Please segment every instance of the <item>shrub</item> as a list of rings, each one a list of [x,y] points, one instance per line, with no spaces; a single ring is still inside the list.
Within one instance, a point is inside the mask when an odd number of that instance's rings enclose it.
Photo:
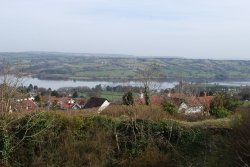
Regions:
[[[210,114],[216,117],[217,118],[222,118],[227,117],[229,113],[225,108],[221,107],[215,107],[210,110]]]
[[[250,126],[250,113],[249,111],[250,107],[245,111],[241,113],[242,117],[240,124],[236,124],[235,128],[233,128],[233,135],[234,133],[232,140],[235,151],[237,155],[237,163],[239,166],[243,166],[248,167],[250,166],[250,130],[249,132]]]
[[[210,114],[218,118],[222,118],[228,116],[230,112],[234,112],[239,105],[241,104],[238,99],[228,94],[224,93],[218,93],[213,100],[210,106]]]
[[[123,119],[113,118],[106,116],[102,116],[48,112],[29,113],[22,115],[13,114],[6,117],[0,116],[0,153],[2,153],[6,150],[8,154],[0,154],[0,166],[4,163],[10,166],[35,166],[48,166],[75,167],[79,166],[88,167],[99,167],[148,166],[215,166],[221,162],[228,164],[216,166],[228,166],[234,159],[230,157],[225,161],[226,156],[230,154],[225,146],[230,146],[225,141],[229,140],[228,136],[224,134],[227,130],[220,127],[204,128],[204,126],[198,126],[194,127],[177,121],[164,119],[155,121],[151,120],[134,118]],[[3,129],[3,120],[6,121],[7,129]],[[10,147],[16,146],[9,155],[8,151]],[[131,106],[125,106],[128,110],[132,108]],[[168,114],[165,112],[156,112],[153,114],[159,113]],[[154,113],[149,109],[147,113]],[[210,161],[215,163],[211,165]],[[221,151],[216,150],[221,149]]]
[[[166,101],[162,103],[162,107],[164,111],[169,112],[171,114],[177,113],[178,112],[178,108],[177,107],[173,102],[169,101]]]
[[[125,94],[124,95],[122,98],[123,102],[123,104],[128,105],[133,105],[134,104],[133,93],[130,91]]]

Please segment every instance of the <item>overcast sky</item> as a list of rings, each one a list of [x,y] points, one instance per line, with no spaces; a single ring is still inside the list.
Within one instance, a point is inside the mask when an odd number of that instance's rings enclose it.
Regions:
[[[250,60],[250,0],[0,0],[0,51],[50,51],[96,53],[113,53],[130,54],[140,56],[174,56],[190,58],[229,59],[245,59]]]

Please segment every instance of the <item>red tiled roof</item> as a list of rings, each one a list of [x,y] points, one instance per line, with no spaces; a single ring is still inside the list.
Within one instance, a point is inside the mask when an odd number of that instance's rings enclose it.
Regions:
[[[188,106],[193,107],[193,106],[210,105],[211,101],[213,100],[213,96],[195,97],[197,96],[187,96],[183,94],[179,93],[171,93],[167,98],[164,96],[151,96],[150,101],[152,105],[161,105],[162,102],[166,99],[172,100],[175,104],[179,106],[182,102],[185,102]],[[145,104],[145,100],[139,97],[136,97],[135,100],[135,104],[136,104],[140,105]]]
[[[158,96],[154,95],[155,96],[151,96],[150,99],[150,103],[153,105],[161,105],[162,101],[163,103],[164,98],[162,96]],[[137,97],[135,99],[134,98],[135,104],[141,105],[145,104],[145,99],[143,98]]]
[[[22,107],[20,108],[27,111],[31,111],[30,112],[35,110],[37,107],[37,105],[31,100],[25,100],[21,101],[20,107]]]
[[[54,96],[49,97],[49,101],[48,99],[49,102],[55,101],[67,103],[70,101],[70,98],[66,97],[58,98]]]
[[[87,102],[83,99],[79,99],[79,101],[78,99],[76,103],[80,105],[83,105]]]
[[[198,97],[199,102],[203,105],[208,106],[209,106],[212,101],[214,98],[214,96],[204,96],[202,97]]]
[[[206,106],[210,105],[211,101],[213,100],[213,96],[206,96],[202,97],[190,96],[192,97],[187,97],[173,98],[169,98],[174,101],[176,105],[180,105],[183,101],[184,102],[189,106],[191,107],[196,106]]]
[[[150,101],[151,104],[154,105],[161,105],[164,100],[165,99],[161,96],[151,96]]]
[[[72,104],[64,103],[59,106],[63,109],[68,109],[72,107]]]
[[[193,96],[189,97],[186,97],[184,100],[184,101],[187,105],[191,107],[198,106],[202,106],[202,105],[198,99],[197,97]]]

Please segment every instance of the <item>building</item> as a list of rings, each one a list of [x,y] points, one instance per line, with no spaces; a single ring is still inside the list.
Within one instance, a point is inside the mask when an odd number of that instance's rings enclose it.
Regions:
[[[110,103],[107,99],[103,98],[91,97],[93,98],[90,98],[84,106],[83,108],[86,109],[94,108],[98,108],[98,112],[101,112],[102,111],[110,105]]]

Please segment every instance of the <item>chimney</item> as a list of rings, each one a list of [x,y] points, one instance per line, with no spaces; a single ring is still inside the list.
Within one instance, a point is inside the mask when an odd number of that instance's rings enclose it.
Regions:
[[[143,99],[144,97],[143,93],[144,92],[140,91],[140,99]]]

